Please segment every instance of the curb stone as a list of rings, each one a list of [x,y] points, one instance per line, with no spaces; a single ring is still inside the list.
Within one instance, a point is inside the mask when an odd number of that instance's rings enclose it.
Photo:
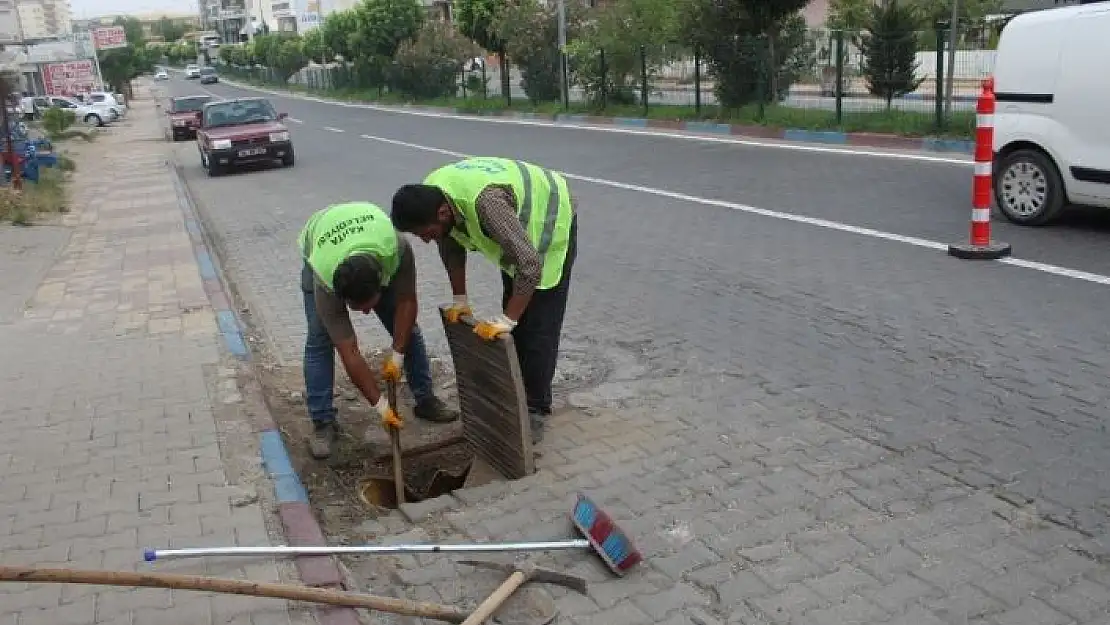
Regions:
[[[217,316],[219,331],[226,347],[252,375],[242,390],[245,402],[250,403],[254,429],[260,432],[260,453],[263,467],[274,486],[274,495],[278,505],[278,514],[289,545],[325,545],[325,536],[311,509],[304,486],[292,465],[286,446],[264,401],[261,387],[253,377],[253,370],[249,368],[250,354],[245,342],[242,323],[233,311],[218,260],[208,245],[203,222],[190,196],[179,165],[171,161],[167,163],[172,173],[179,204],[198,264],[206,293]],[[344,577],[336,561],[331,557],[296,557],[295,562],[302,583],[314,587],[345,588]],[[315,612],[320,625],[356,625],[360,622],[355,609],[316,605]]]
[[[973,154],[975,143],[969,140],[934,137],[908,137],[890,134],[859,132],[824,131],[796,128],[781,128],[766,126],[710,122],[620,117],[496,111],[470,111],[464,108],[427,106],[414,104],[393,105],[357,100],[348,102],[310,93],[270,89],[224,79],[223,83],[233,87],[313,101],[357,105],[367,105],[399,112],[416,111],[464,117],[492,117],[547,122],[553,125],[573,123],[676,131],[694,134],[729,135],[745,138],[779,140],[802,143],[811,143],[943,153]]]

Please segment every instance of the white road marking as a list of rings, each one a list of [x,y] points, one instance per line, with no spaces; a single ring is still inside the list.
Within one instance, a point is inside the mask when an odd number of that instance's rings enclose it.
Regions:
[[[323,129],[328,131],[337,133],[341,133],[345,132],[344,130],[332,127],[326,126]]]
[[[687,202],[718,207],[795,223],[799,223],[933,250],[947,252],[949,245],[931,240],[882,231],[829,220],[685,194],[661,189],[562,172],[566,178],[608,187],[647,194]],[[1006,258],[996,261],[1008,265],[1102,285],[1110,285],[1110,276],[1102,275],[1040,262],[1014,258]],[[363,139],[459,158],[467,158],[471,155],[435,147],[366,134],[361,134]]]
[[[497,124],[504,124],[634,135],[708,143],[727,144],[751,147],[777,149],[792,151],[890,159],[965,166],[973,166],[973,160],[968,156],[935,156],[919,153],[863,149],[762,140],[675,133],[664,130],[605,126],[574,123],[464,115],[386,107],[377,105],[343,102],[299,94],[283,93],[235,83],[236,87],[276,96],[348,108],[356,108],[423,117],[448,119]]]
[[[303,121],[299,119],[290,117],[286,117],[285,120],[286,121],[293,123],[299,124],[303,124]]]

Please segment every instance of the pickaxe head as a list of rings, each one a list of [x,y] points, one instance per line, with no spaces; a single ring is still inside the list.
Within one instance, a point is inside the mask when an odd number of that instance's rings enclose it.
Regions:
[[[583,594],[587,594],[587,582],[584,578],[537,566],[530,562],[508,564],[488,561],[466,560],[460,560],[460,564],[474,567],[500,571],[510,575],[517,572],[525,574],[525,582],[533,581],[559,585]]]

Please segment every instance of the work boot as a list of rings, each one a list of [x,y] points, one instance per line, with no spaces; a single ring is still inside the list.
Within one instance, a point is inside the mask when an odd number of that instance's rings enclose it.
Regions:
[[[414,416],[419,419],[434,423],[448,423],[456,421],[459,417],[459,412],[450,409],[439,397],[432,396],[422,401],[418,402],[414,408]]]
[[[319,421],[314,423],[314,431],[309,442],[310,452],[313,457],[318,460],[323,460],[329,458],[333,450],[334,445],[338,437],[338,425],[333,421]]]
[[[545,423],[544,416],[541,412],[529,409],[529,414],[532,444],[537,445],[543,440],[544,436]]]

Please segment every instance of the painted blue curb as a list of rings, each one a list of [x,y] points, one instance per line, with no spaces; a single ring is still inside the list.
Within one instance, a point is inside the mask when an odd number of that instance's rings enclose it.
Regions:
[[[197,251],[196,256],[199,271],[203,280],[215,280],[219,277],[216,272],[214,264],[210,255],[207,251],[202,249]]]
[[[966,140],[933,138],[927,138],[922,140],[922,149],[927,151],[942,152],[956,152],[960,153],[973,154],[975,149],[975,142]]]
[[[648,120],[644,118],[629,118],[617,117],[613,119],[613,124],[617,125],[639,127],[648,127]]]
[[[784,139],[790,141],[833,144],[848,144],[848,137],[846,133],[834,131],[817,131],[797,129],[786,129],[783,134]]]
[[[712,122],[685,122],[683,125],[683,130],[693,132],[731,134],[732,125]]]
[[[260,449],[263,465],[268,475],[274,483],[275,495],[278,503],[309,503],[307,493],[293,466],[285,444],[278,430],[272,429],[261,432],[260,438]]]
[[[567,122],[578,122],[580,123],[589,121],[586,115],[571,115],[557,114],[556,117],[556,121]]]

